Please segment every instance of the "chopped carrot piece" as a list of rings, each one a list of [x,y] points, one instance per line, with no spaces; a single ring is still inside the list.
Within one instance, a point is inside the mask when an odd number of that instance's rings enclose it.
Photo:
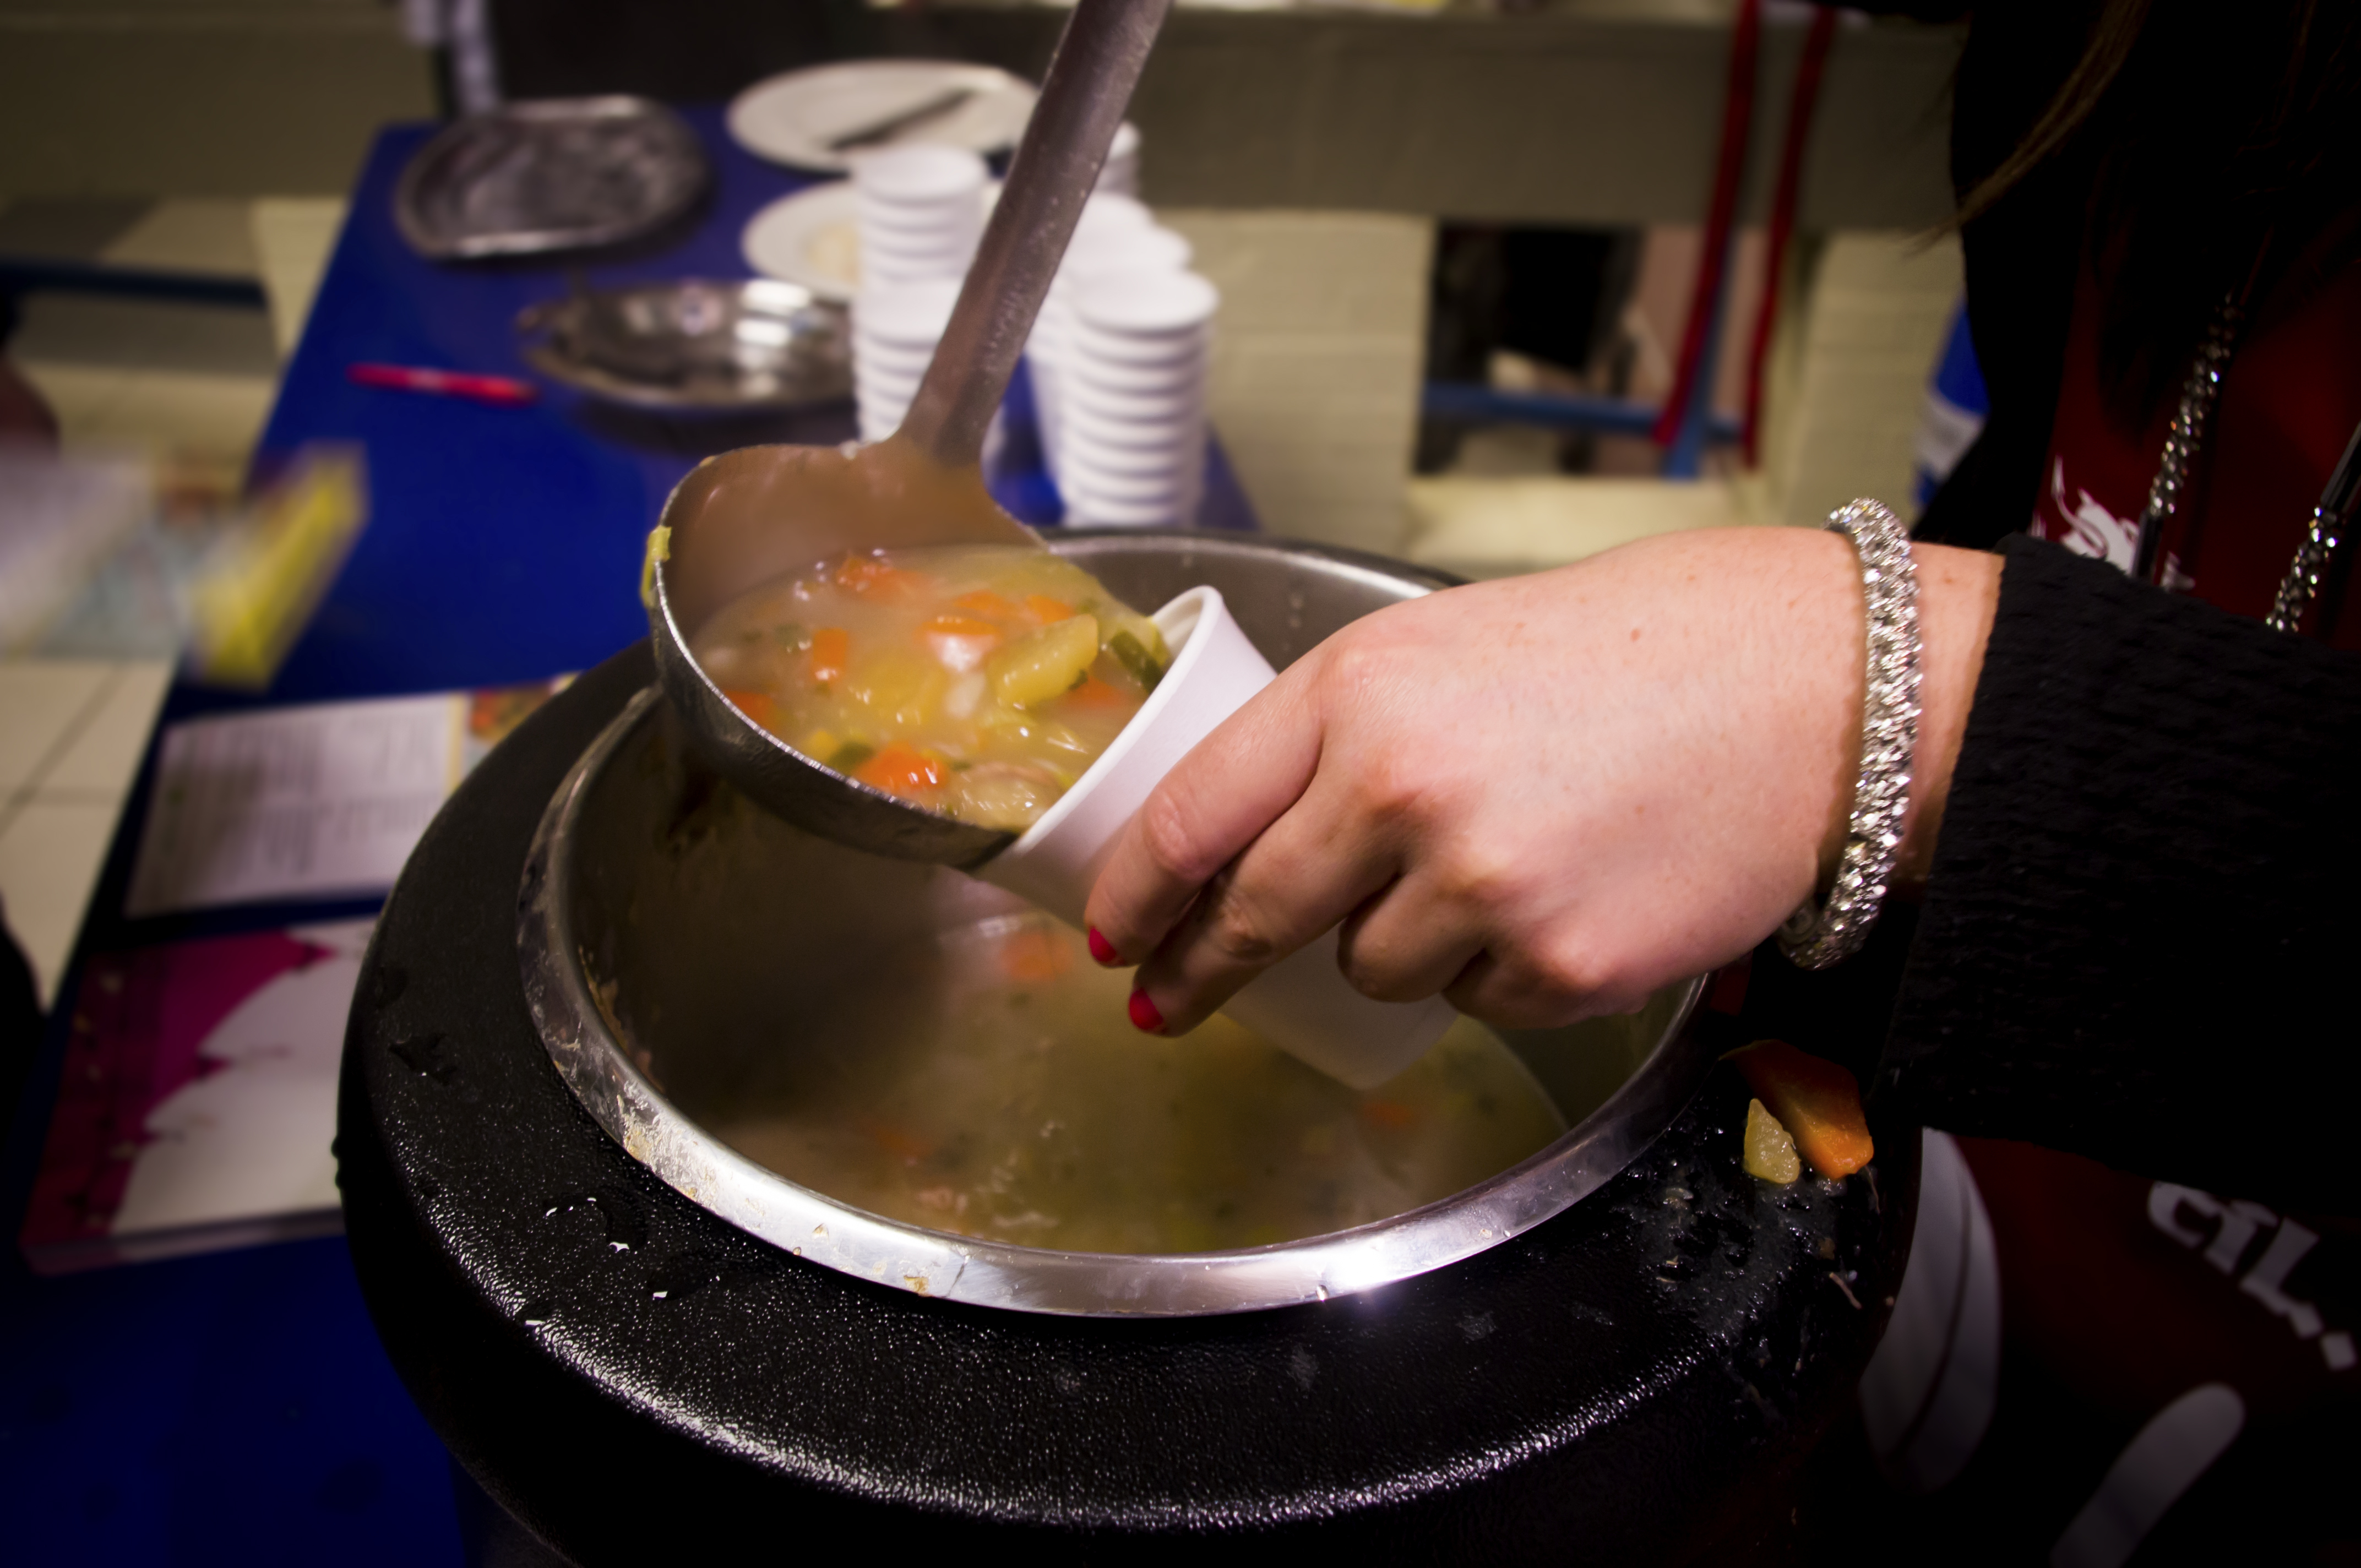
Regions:
[[[1125,696],[1113,686],[1094,674],[1088,674],[1082,684],[1064,695],[1063,701],[1076,707],[1093,708],[1118,706],[1126,702]]]
[[[920,626],[920,639],[939,662],[951,669],[962,673],[978,667],[1004,640],[999,630],[982,620],[964,616],[945,614],[933,617]]]
[[[835,580],[840,587],[861,597],[890,602],[905,601],[916,596],[924,587],[923,576],[889,564],[874,556],[850,555],[835,569]]]
[[[1403,1103],[1388,1100],[1368,1100],[1360,1106],[1360,1114],[1373,1125],[1389,1131],[1407,1129],[1416,1118],[1415,1108]]]
[[[1032,594],[1027,596],[1026,608],[1041,624],[1046,625],[1070,619],[1078,612],[1061,601],[1045,595]]]
[[[851,774],[857,781],[897,795],[908,796],[941,788],[950,772],[943,759],[898,740],[890,743],[860,764]]]
[[[998,954],[1002,967],[1011,979],[1025,983],[1040,983],[1054,980],[1072,968],[1074,959],[1071,945],[1056,932],[1038,927],[1026,927],[1003,940]]]
[[[1858,1086],[1852,1075],[1840,1065],[1803,1052],[1784,1040],[1764,1039],[1727,1053],[1758,1099],[1793,1137],[1799,1153],[1824,1177],[1843,1177],[1861,1168],[1873,1156],[1873,1145],[1863,1115]]]
[[[747,689],[725,689],[722,695],[749,719],[759,727],[770,729],[776,711],[776,702],[767,692]]]
[[[906,1130],[883,1123],[865,1119],[858,1124],[862,1131],[884,1152],[910,1165],[918,1164],[932,1153],[932,1145]]]
[[[813,631],[809,653],[811,679],[817,684],[825,686],[843,678],[849,658],[849,634],[841,628],[825,627]]]
[[[1016,620],[1024,619],[1025,613],[1016,604],[994,590],[983,589],[961,595],[953,601],[955,606],[971,613],[1001,620]]]

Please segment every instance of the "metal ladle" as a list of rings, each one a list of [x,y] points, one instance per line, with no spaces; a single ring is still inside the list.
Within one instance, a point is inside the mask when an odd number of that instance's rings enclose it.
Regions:
[[[857,782],[803,754],[746,718],[697,663],[687,639],[726,603],[756,585],[850,550],[951,544],[1040,543],[990,499],[979,469],[983,441],[1104,159],[1171,0],[1080,0],[1064,33],[946,330],[901,428],[886,441],[858,449],[766,445],[730,452],[705,461],[672,492],[650,542],[649,610],[659,679],[694,748],[723,776],[756,803],[813,833],[872,852],[968,868],[1013,843],[1016,834],[944,817]]]

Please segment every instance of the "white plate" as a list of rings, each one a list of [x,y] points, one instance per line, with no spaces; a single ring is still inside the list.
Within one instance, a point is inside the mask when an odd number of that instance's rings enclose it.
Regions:
[[[741,253],[748,265],[761,275],[801,285],[824,302],[849,304],[859,288],[858,230],[855,192],[849,180],[813,186],[760,209],[741,233]]]
[[[754,84],[731,101],[727,122],[731,137],[755,155],[799,168],[843,173],[860,150],[832,152],[828,142],[964,86],[976,93],[958,107],[910,127],[898,140],[945,144],[989,155],[1013,147],[1020,137],[1037,94],[1032,85],[997,68],[950,61],[879,60],[845,62],[793,71]]]

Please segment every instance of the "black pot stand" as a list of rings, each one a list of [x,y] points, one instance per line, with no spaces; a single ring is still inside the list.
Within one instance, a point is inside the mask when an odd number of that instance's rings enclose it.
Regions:
[[[519,877],[536,823],[567,767],[653,674],[644,644],[588,674],[490,755],[429,828],[381,919],[350,1022],[340,1103],[340,1169],[354,1259],[381,1336],[423,1409],[483,1487],[544,1539],[582,1563],[829,1545],[911,1547],[1000,1540],[1063,1555],[1202,1552],[1211,1537],[1352,1549],[1383,1559],[1488,1560],[1575,1551],[1596,1562],[1676,1560],[1711,1541],[1787,1475],[1848,1399],[1899,1280],[1916,1192],[1916,1132],[1880,1125],[1881,1159],[1852,1180],[1770,1189],[1739,1168],[1745,1089],[1726,1068],[1657,1143],[1601,1190],[1522,1237],[1431,1275],[1315,1305],[1222,1317],[1141,1320],[1050,1317],[930,1300],[797,1259],[725,1223],[657,1179],[586,1115],[555,1072],[524,1008],[514,948]]]

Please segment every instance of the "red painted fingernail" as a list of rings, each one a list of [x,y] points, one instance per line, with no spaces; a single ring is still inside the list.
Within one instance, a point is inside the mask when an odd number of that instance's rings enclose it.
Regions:
[[[1142,1033],[1158,1034],[1164,1029],[1164,1021],[1159,1010],[1142,989],[1135,989],[1129,995],[1128,1011],[1130,1020]]]
[[[1090,927],[1086,932],[1089,949],[1095,961],[1104,966],[1114,966],[1119,962],[1119,954],[1112,943],[1094,927]]]

